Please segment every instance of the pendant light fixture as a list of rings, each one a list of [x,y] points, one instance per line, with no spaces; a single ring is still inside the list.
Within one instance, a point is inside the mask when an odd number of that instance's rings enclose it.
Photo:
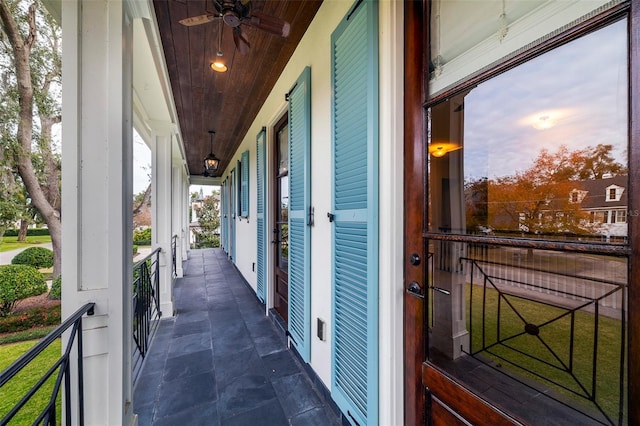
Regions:
[[[226,72],[228,68],[227,67],[222,59],[223,54],[221,50],[221,46],[223,26],[223,20],[219,19],[220,25],[219,23],[218,40],[218,46],[217,57],[218,57],[215,61],[210,64],[210,66],[214,71],[219,72]]]
[[[218,169],[220,160],[217,158],[213,152],[212,146],[213,138],[215,131],[209,129],[210,139],[210,154],[204,159],[204,163],[205,173],[211,177]]]

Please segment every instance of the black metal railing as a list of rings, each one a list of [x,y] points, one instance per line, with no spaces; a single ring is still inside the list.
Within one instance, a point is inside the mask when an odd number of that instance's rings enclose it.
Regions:
[[[162,313],[160,309],[159,270],[160,265],[159,260],[161,249],[157,248],[147,256],[135,264],[133,270],[133,338],[134,344],[132,358],[133,379],[135,383],[142,366],[143,361],[148,351],[152,339],[158,326]]]
[[[460,262],[471,266],[467,274],[467,321],[470,338],[468,354],[475,357],[488,356],[490,366],[498,365],[500,372],[506,365],[543,386],[539,389],[527,379],[520,382],[549,395],[569,395],[569,401],[576,398],[585,402],[584,409],[560,397],[557,401],[590,417],[600,423],[615,425],[624,423],[625,390],[626,316],[626,280],[619,277],[625,275],[627,263],[618,257],[604,256],[582,256],[569,253],[543,252],[554,261],[541,268],[539,259],[532,257],[526,265],[522,258],[528,254],[494,247],[493,251],[503,251],[502,257],[491,259],[487,256],[460,258]],[[566,270],[559,270],[558,258],[565,263]],[[544,385],[557,389],[557,392],[545,392]],[[586,266],[588,262],[598,262],[590,268]],[[617,278],[613,272],[616,268],[620,272]]]
[[[175,235],[172,238],[172,246],[171,244],[172,250],[172,274],[173,278],[177,278],[177,243],[178,237],[179,236]]]
[[[49,401],[31,424],[38,425],[59,425],[57,409],[57,403],[64,380],[64,400],[66,416],[64,424],[69,425],[74,424],[84,425],[84,402],[82,338],[82,318],[85,314],[91,316],[94,312],[95,303],[88,303],[79,309],[75,313],[7,368],[0,373],[0,389],[20,372],[28,367],[32,361],[38,357],[44,350],[69,329],[71,329],[67,345],[61,357],[57,359],[38,381],[32,386],[20,400],[0,421],[1,425],[8,424],[15,416],[51,378],[55,376],[55,380]],[[71,353],[75,343],[77,351],[77,393],[78,408],[76,422],[72,419],[74,411],[71,406],[72,397],[71,382]]]

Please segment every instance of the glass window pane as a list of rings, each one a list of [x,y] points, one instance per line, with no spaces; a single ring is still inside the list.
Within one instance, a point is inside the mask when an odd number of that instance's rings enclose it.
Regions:
[[[428,230],[436,235],[427,241],[429,360],[502,409],[533,425],[559,418],[571,419],[572,424],[625,424],[627,408],[625,356],[627,349],[628,258],[621,256],[577,252],[545,249],[542,240],[594,242],[627,244],[628,90],[627,20],[622,20],[575,40],[430,107],[427,112],[428,168]],[[483,236],[509,237],[507,242]]]
[[[288,128],[288,124],[280,129],[277,133],[278,145],[278,165],[278,175],[281,175],[287,173],[289,168],[289,149]]]
[[[429,111],[430,203],[429,231],[519,237],[533,236],[556,239],[582,239],[624,242],[628,233],[625,226],[607,226],[590,221],[591,213],[614,207],[627,208],[627,184],[627,46],[626,21],[620,21],[556,49],[432,107]],[[606,210],[602,222],[608,223]]]
[[[585,1],[543,0],[433,0],[430,19],[430,55],[431,59],[430,68],[429,92],[432,97],[454,86],[458,83],[522,51],[532,48],[558,33],[593,15],[597,11],[609,8],[623,0],[593,0]]]

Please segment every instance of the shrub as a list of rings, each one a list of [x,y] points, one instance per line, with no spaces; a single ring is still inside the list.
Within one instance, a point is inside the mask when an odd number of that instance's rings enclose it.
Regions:
[[[17,314],[4,317],[0,317],[0,333],[10,333],[22,331],[37,327],[53,325],[59,325],[61,322],[61,308],[59,304],[53,306],[36,308],[23,311]]]
[[[27,236],[46,236],[50,235],[50,232],[48,228],[30,228],[28,229],[27,230]],[[4,236],[9,237],[14,237],[18,236],[19,232],[19,230],[15,229],[10,229],[6,231],[5,230]]]
[[[134,257],[138,252],[138,248],[139,249],[138,245],[133,245],[133,253]]]
[[[49,293],[49,299],[58,300],[62,299],[61,298],[61,279],[62,281],[61,275],[52,281],[52,285],[50,290]]]
[[[35,268],[49,268],[53,266],[53,251],[44,247],[30,247],[19,253],[12,259],[11,263],[14,265],[29,265]]]
[[[0,316],[5,316],[12,312],[17,302],[25,298],[42,294],[47,291],[47,286],[44,277],[38,270],[31,266],[27,265],[4,265],[0,267]]]
[[[151,245],[152,233],[151,227],[143,229],[138,229],[134,230],[133,235],[133,244],[141,246],[147,245]]]

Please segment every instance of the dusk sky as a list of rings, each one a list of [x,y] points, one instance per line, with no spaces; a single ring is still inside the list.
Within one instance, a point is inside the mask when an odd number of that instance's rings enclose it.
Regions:
[[[506,176],[529,168],[543,147],[554,153],[560,145],[565,145],[572,151],[601,143],[614,145],[614,155],[619,162],[626,164],[627,128],[627,54],[626,21],[621,21],[543,55],[482,84],[465,97],[465,178],[494,177]],[[533,125],[544,116],[553,126],[544,130],[536,129]]]

